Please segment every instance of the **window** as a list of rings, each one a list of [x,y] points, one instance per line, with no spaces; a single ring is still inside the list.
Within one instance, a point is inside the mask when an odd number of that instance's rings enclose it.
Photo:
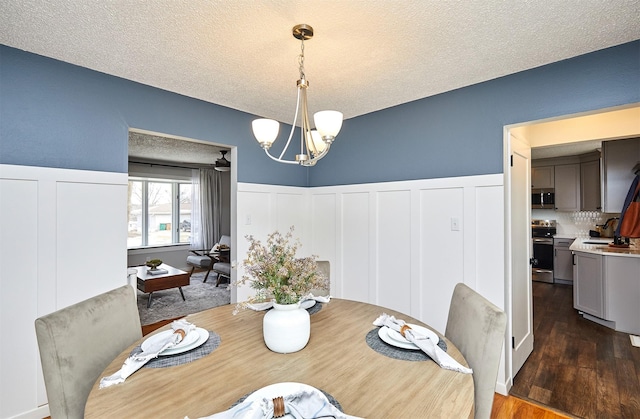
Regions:
[[[183,181],[163,179],[130,178],[129,183],[128,206],[128,248],[152,246],[158,246],[189,243],[191,232],[191,198],[192,184]]]

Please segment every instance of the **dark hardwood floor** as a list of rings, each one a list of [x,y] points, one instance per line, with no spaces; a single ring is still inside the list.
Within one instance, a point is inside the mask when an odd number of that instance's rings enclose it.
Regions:
[[[533,282],[534,310],[534,350],[514,379],[514,384],[511,390],[512,395],[537,402],[579,418],[640,418],[640,348],[631,345],[629,334],[618,332],[582,318],[573,307],[572,286]]]

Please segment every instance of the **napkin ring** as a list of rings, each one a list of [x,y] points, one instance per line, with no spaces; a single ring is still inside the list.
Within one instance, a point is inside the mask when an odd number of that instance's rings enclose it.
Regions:
[[[411,329],[411,327],[410,327],[406,324],[405,324],[401,327],[400,332],[400,333],[404,338],[405,336],[405,332],[407,329]]]
[[[174,334],[179,334],[181,337],[181,341],[186,336],[186,332],[182,329],[176,329],[174,332]]]
[[[280,396],[272,399],[274,408],[273,411],[273,417],[276,418],[283,417],[285,414],[285,409],[284,400],[282,396]]]

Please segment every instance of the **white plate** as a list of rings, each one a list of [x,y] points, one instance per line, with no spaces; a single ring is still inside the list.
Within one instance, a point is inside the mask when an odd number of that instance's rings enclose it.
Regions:
[[[312,307],[316,304],[316,300],[312,299],[308,300],[306,300],[302,302],[301,301],[300,308],[307,309],[311,308]]]
[[[305,384],[293,382],[286,382],[282,383],[277,383],[262,388],[250,394],[245,400],[245,402],[253,402],[262,400],[263,398],[272,399],[276,397],[284,396],[293,393],[299,392],[304,390],[309,391],[316,391],[328,404],[329,402],[325,395],[320,391],[313,387]],[[282,418],[293,418],[291,414],[287,414]]]
[[[273,307],[273,302],[263,302],[261,303],[256,303],[248,304],[249,308],[255,311],[262,311],[270,309]],[[305,300],[300,304],[300,308],[307,309],[312,307],[316,304],[316,300]]]
[[[209,338],[209,332],[202,328],[195,328],[198,336],[196,340],[190,344],[180,348],[175,347],[166,350],[159,354],[160,356],[164,356],[178,354],[186,352],[190,350],[198,347],[205,343]]]
[[[146,351],[153,345],[158,342],[167,338],[175,332],[172,330],[167,330],[151,336],[144,341],[141,345],[141,350]],[[197,333],[188,333],[185,337],[181,342],[177,344],[174,348],[175,349],[181,348],[188,345],[192,343],[199,338]]]
[[[410,343],[404,343],[394,340],[388,336],[389,327],[383,326],[378,329],[378,334],[381,340],[390,345],[401,348],[415,350],[419,350],[414,344]]]
[[[187,334],[186,338],[173,348],[167,349],[160,353],[159,356],[164,356],[182,353],[195,348],[205,343],[209,339],[209,334],[207,330],[197,327],[195,331]],[[167,330],[150,337],[142,343],[141,348],[144,352],[152,344],[162,339],[166,338],[173,333],[173,330]]]
[[[273,303],[271,302],[262,302],[260,303],[252,303],[248,304],[248,307],[253,310],[257,311],[261,311],[269,309],[273,307]]]
[[[412,343],[408,341],[397,332],[383,325],[378,331],[379,336],[384,342],[397,347],[406,349],[417,350],[421,350],[417,346]],[[420,333],[430,337],[437,344],[439,340],[438,336],[432,331],[423,327],[417,325],[409,324],[415,330]],[[393,338],[390,336],[394,333]]]

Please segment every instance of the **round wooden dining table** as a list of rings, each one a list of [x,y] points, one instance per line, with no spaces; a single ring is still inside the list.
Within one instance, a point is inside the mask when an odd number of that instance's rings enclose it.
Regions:
[[[370,304],[340,299],[333,299],[311,315],[311,337],[305,348],[295,353],[281,354],[270,351],[264,343],[262,333],[263,311],[245,310],[233,315],[234,305],[221,306],[187,316],[187,321],[220,335],[220,344],[213,352],[192,362],[165,368],[141,368],[122,383],[99,390],[99,379],[91,390],[85,409],[85,418],[115,418],[134,417],[194,419],[226,410],[244,396],[271,384],[286,382],[304,383],[321,390],[335,399],[346,414],[369,418],[473,418],[474,406],[474,384],[472,375],[444,369],[431,360],[413,361],[392,358],[373,349],[366,341],[366,335],[376,328],[372,323],[383,312],[410,323],[427,326],[415,319],[393,310]],[[124,351],[104,370],[102,377],[116,372],[133,349],[143,341],[148,335]],[[438,333],[447,344],[447,353],[463,365],[468,366],[463,356],[451,342]],[[169,324],[158,331],[169,329]]]

